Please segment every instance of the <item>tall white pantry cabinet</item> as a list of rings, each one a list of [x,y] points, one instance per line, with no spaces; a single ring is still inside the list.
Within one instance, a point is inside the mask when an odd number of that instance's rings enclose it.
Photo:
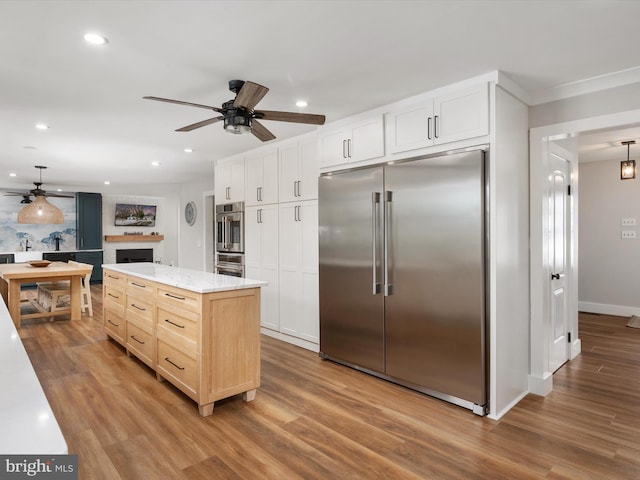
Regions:
[[[318,287],[317,177],[319,173],[316,136],[312,135],[274,145],[270,144],[247,153],[244,158],[245,176],[245,276],[266,281],[270,284],[262,289],[261,302],[261,324],[263,333],[317,351],[319,342]],[[222,200],[215,199],[217,203],[226,203],[226,190],[222,190]],[[222,161],[223,168],[228,168],[228,162]]]

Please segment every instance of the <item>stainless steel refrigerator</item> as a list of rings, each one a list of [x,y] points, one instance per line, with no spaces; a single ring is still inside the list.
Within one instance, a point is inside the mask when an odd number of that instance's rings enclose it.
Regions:
[[[320,349],[322,357],[356,368],[484,414],[486,405],[485,300],[485,151],[480,149],[324,175],[319,178],[319,225]]]

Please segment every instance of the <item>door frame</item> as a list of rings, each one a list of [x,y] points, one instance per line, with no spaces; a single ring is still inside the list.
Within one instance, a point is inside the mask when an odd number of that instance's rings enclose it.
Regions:
[[[544,126],[530,129],[530,299],[531,303],[530,320],[530,355],[529,392],[540,395],[546,395],[553,390],[553,379],[549,364],[549,344],[547,340],[551,334],[550,325],[549,271],[548,230],[545,225],[548,214],[548,176],[550,172],[548,158],[551,142],[567,140],[577,161],[577,143],[569,140],[592,130],[621,128],[640,123],[640,109],[632,110]],[[569,321],[568,330],[572,332],[570,360],[576,357],[581,351],[577,319],[578,305],[577,287],[578,283],[578,191],[578,162],[574,161],[571,168],[572,196],[571,222],[572,228],[571,249],[573,258],[567,272],[567,278],[572,286],[568,302]]]

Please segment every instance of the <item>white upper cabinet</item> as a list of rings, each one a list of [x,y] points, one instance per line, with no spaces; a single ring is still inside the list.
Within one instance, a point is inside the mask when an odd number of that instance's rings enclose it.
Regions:
[[[317,152],[317,139],[315,137],[298,142],[290,143],[279,148],[279,202],[287,202],[317,199],[318,193],[317,186],[319,171]]]
[[[321,168],[348,163],[384,157],[384,129],[383,116],[380,114],[344,127],[344,128],[326,133],[320,136],[321,156]]]
[[[272,147],[267,149],[258,151],[247,155],[245,162],[246,174],[246,206],[272,204],[278,202],[278,150]]]
[[[487,135],[489,131],[489,107],[488,86],[486,82],[475,86],[430,98],[416,104],[393,111],[386,114],[386,122],[389,133],[388,137],[389,143],[388,148],[390,153],[397,153]]]
[[[245,201],[245,162],[243,157],[235,157],[218,160],[216,163],[215,174],[215,184],[216,204]]]

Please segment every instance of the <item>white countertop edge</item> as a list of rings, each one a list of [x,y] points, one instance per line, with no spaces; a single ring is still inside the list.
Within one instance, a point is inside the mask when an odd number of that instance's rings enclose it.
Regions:
[[[55,417],[22,342],[4,302],[0,300],[0,383],[3,387],[0,396],[0,454],[35,455],[46,454],[59,455],[68,453],[68,447]]]
[[[103,269],[107,269],[128,275],[133,275],[148,280],[199,293],[212,293],[222,291],[236,290],[263,287],[269,285],[266,281],[228,276],[179,267],[175,267],[147,262],[134,263],[102,264]]]

